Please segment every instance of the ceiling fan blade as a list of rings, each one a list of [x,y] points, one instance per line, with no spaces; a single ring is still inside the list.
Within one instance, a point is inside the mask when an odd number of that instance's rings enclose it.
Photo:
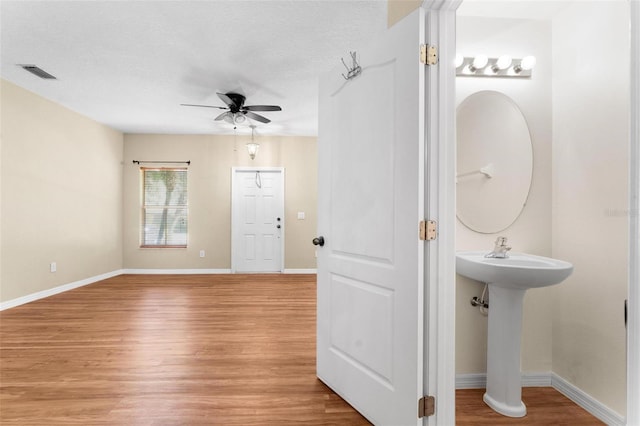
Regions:
[[[234,101],[226,94],[221,93],[217,93],[218,97],[229,107],[235,105]]]
[[[212,108],[221,109],[228,109],[225,107],[216,106],[206,105],[188,104],[180,104],[181,106],[185,106],[202,107]]]
[[[245,106],[241,109],[248,111],[280,111],[282,110],[280,106],[270,105],[254,105],[250,106]]]
[[[221,114],[214,119],[214,121],[219,121],[224,119],[230,114],[232,114],[228,111]]]
[[[250,111],[243,112],[246,116],[247,117],[254,120],[259,121],[263,123],[268,123],[272,120],[267,119],[267,118],[260,115],[254,113]]]

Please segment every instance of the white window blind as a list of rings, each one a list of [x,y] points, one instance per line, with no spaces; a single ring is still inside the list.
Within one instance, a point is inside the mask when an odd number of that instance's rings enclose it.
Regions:
[[[187,185],[187,168],[141,168],[142,185],[143,191],[141,222],[141,247],[186,247],[188,234],[188,208]]]

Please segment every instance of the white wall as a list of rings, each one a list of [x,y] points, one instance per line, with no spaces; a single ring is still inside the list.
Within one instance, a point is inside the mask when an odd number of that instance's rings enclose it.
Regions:
[[[629,84],[629,10],[627,1],[590,2],[576,2],[553,18],[553,237],[552,256],[574,263],[575,272],[566,282],[553,288],[553,371],[610,408],[624,416],[626,392],[625,329],[623,319],[623,302],[627,296],[628,228]]]
[[[498,234],[481,234],[468,229],[458,220],[456,250],[483,249],[490,252],[497,235],[507,236],[514,251],[525,252],[547,256],[551,254],[551,68],[551,24],[544,21],[486,18],[459,16],[457,23],[457,53],[468,56],[479,54],[495,57],[505,54],[518,58],[528,55],[536,55],[538,62],[531,79],[516,79],[460,77],[456,79],[456,98],[458,104],[471,94],[483,90],[494,90],[504,93],[518,104],[528,123],[532,139],[534,168],[530,195],[523,212],[513,225]],[[471,306],[469,302],[472,297],[481,295],[482,284],[457,275],[456,330],[456,373],[480,373],[486,371],[486,341],[487,317],[480,314],[479,309]],[[525,298],[523,328],[522,365],[523,371],[536,372],[546,372],[551,370],[551,300],[549,289],[529,290]]]
[[[0,80],[1,86],[2,165],[1,272],[0,301],[7,301],[77,281],[122,269],[122,172],[123,134],[91,120],[4,80]],[[57,262],[57,273],[49,272],[49,262]]]

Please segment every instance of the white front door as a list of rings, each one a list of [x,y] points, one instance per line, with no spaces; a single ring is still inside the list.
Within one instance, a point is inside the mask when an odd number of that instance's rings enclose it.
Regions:
[[[317,376],[376,425],[412,425],[423,424],[418,417],[418,400],[422,395],[424,375],[424,311],[424,243],[419,238],[419,223],[424,217],[424,65],[419,62],[419,47],[424,38],[424,12],[419,9],[386,32],[367,48],[356,50],[363,73],[348,82],[341,75],[346,72],[341,65],[321,77],[320,88],[318,153],[319,157],[318,232],[324,239],[324,246],[318,246]]]
[[[277,168],[234,168],[232,178],[232,272],[283,272],[284,218],[284,170]]]

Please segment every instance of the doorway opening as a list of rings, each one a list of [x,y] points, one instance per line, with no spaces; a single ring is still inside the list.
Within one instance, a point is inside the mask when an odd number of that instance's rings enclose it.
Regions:
[[[542,16],[543,10],[537,2],[520,2],[517,7],[530,7],[516,17],[516,6],[489,17],[487,8],[476,9],[480,2],[465,2],[458,13],[457,28],[463,34],[458,37],[460,56],[536,54],[538,61],[532,80],[478,79],[463,77],[457,80],[457,103],[473,92],[490,87],[508,94],[527,110],[525,114],[531,121],[536,154],[533,191],[525,213],[514,225],[498,235],[510,237],[514,250],[545,253],[574,263],[577,273],[572,280],[555,288],[553,298],[542,291],[528,295],[530,308],[523,321],[530,323],[523,345],[523,369],[530,373],[551,371],[548,378],[538,375],[548,383],[574,393],[578,387],[561,378],[569,377],[590,395],[602,395],[591,404],[600,408],[607,423],[621,423],[626,411],[629,419],[637,419],[638,372],[638,348],[636,327],[638,282],[638,185],[637,124],[632,128],[629,142],[627,117],[637,117],[638,99],[637,82],[629,81],[629,57],[637,75],[637,47],[629,53],[629,8],[631,12],[632,39],[638,44],[638,2],[611,2],[599,10],[601,2],[548,2],[551,9]],[[483,337],[474,328],[480,326],[479,313],[467,307],[472,296],[480,295],[482,286],[460,281],[458,285],[458,314],[457,361],[461,386],[464,378],[478,380],[476,363],[481,363],[477,343],[485,344],[485,340],[469,340]],[[590,77],[592,81],[575,80],[578,73],[582,45],[598,49],[581,35],[589,33],[590,19],[598,20],[598,32],[616,40],[594,37],[607,45],[615,45],[618,51],[607,51],[620,64],[614,73],[606,67],[596,67],[580,77]],[[574,224],[588,228],[592,222],[608,230],[606,241],[619,252],[607,254],[616,262],[597,262],[589,245],[574,237],[581,234]],[[593,145],[588,138],[599,139],[595,132],[580,132],[597,126],[598,111],[580,109],[581,102],[597,90],[600,81],[607,81],[607,100],[598,104],[598,109],[608,111],[605,145]],[[457,233],[457,250],[486,247],[490,250],[497,235],[485,236],[460,228]],[[607,157],[609,168],[582,167],[598,152],[610,153],[617,149],[616,157]],[[581,297],[580,302],[587,307],[593,299],[609,309],[583,315],[572,302],[576,294]],[[629,330],[625,329],[623,310],[625,298],[629,298]],[[617,191],[597,192],[592,186],[594,182]],[[606,291],[602,294],[599,285],[598,275],[606,277]],[[550,226],[535,226],[545,214]],[[579,139],[581,146],[590,146],[589,151],[574,150]],[[489,27],[502,29],[501,33],[487,34]],[[603,341],[584,337],[585,330]],[[606,356],[601,356],[598,348],[607,348]],[[573,188],[580,188],[580,196],[575,198]],[[598,372],[606,375],[606,381],[597,377]],[[583,207],[587,203],[594,207],[589,211]],[[528,373],[527,378],[533,384],[533,375]],[[606,63],[608,58],[600,58],[600,64]],[[551,194],[540,189],[553,188]],[[535,39],[525,34],[535,32]],[[581,287],[572,286],[578,279]],[[546,213],[537,214],[536,207]],[[631,146],[631,159],[627,153]]]

